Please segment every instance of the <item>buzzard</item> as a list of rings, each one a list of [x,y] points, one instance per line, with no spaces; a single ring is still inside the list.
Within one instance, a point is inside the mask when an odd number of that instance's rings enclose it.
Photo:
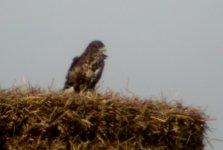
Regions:
[[[74,58],[72,63],[69,69],[66,77],[66,81],[64,87],[64,91],[73,91],[76,93],[83,92],[94,89],[97,83],[101,77],[104,67],[105,63],[105,58],[106,60],[107,55],[104,54],[105,50],[105,46],[104,45],[101,41],[96,40],[91,42],[81,56],[77,57]]]

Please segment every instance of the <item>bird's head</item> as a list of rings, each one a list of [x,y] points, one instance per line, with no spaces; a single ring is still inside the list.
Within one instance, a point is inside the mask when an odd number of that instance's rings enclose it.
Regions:
[[[101,41],[97,40],[93,41],[88,45],[88,46],[86,50],[87,53],[93,54],[98,53],[103,54],[106,50],[104,45]]]

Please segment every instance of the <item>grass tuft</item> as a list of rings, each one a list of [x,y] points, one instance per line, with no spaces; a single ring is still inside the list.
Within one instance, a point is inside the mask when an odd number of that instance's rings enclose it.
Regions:
[[[205,134],[207,127],[206,122],[208,118],[202,111],[197,108],[191,107],[184,107],[181,103],[170,104],[161,99],[157,101],[151,100],[145,100],[138,98],[131,98],[123,96],[110,92],[100,94],[93,92],[80,95],[78,94],[66,94],[54,91],[43,91],[38,88],[30,88],[26,90],[19,88],[15,88],[8,90],[0,90],[0,150],[9,149],[9,150],[20,149],[61,150],[65,149],[82,150],[86,149],[91,150],[144,150],[204,150],[204,144]]]

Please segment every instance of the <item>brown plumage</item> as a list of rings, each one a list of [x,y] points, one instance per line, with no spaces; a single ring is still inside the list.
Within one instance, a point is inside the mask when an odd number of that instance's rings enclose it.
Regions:
[[[77,93],[82,92],[84,92],[88,90],[93,90],[101,77],[104,67],[105,62],[103,61],[108,57],[104,54],[105,48],[104,44],[100,41],[92,41],[88,46],[82,55],[74,58],[67,75],[66,77],[66,81],[64,86],[64,90],[70,91],[70,89],[75,92]]]

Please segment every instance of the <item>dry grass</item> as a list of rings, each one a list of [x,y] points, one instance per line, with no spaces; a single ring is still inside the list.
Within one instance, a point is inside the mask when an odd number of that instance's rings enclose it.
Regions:
[[[50,150],[63,150],[67,149],[80,150],[114,150],[118,149],[123,150],[204,150],[204,140],[205,136],[207,116],[203,112],[196,108],[182,106],[180,103],[170,104],[162,100],[156,101],[148,100],[144,100],[137,98],[129,98],[114,94],[110,92],[103,94],[91,93],[79,95],[75,94],[64,94],[60,92],[46,92],[31,88],[27,91],[24,91],[19,88],[10,90],[0,90],[0,150],[8,149],[12,150],[16,149],[21,150],[27,149]]]

